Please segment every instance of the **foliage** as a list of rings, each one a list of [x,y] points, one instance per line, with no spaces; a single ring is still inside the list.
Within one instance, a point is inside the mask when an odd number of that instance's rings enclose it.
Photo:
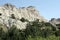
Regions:
[[[56,24],[56,27],[57,25],[59,30],[60,28],[60,24]]]
[[[28,36],[34,37],[38,36],[42,37],[46,37],[45,38],[53,34],[52,31],[53,31],[51,25],[49,24],[47,24],[43,22],[39,22],[39,20],[35,20],[37,21],[30,22],[27,26],[26,30],[25,31],[27,32],[25,32],[28,38]]]
[[[15,15],[13,14],[11,14],[11,18],[14,19],[15,19]]]
[[[57,30],[55,33],[56,36],[60,36],[60,30]]]
[[[23,17],[19,20],[22,22],[30,22],[26,19],[23,18]]]
[[[48,29],[44,29],[42,30],[40,35],[45,38],[51,35],[52,31]]]
[[[12,27],[8,30],[9,31],[5,33],[1,28],[0,30],[0,39],[3,40],[25,40],[25,35],[24,31],[17,29],[13,24],[13,27]]]
[[[23,30],[17,29],[15,25],[14,25],[6,32],[5,33],[1,27],[0,29],[0,40],[60,40],[60,30],[56,30],[56,28],[49,23],[41,22],[40,23],[38,19],[34,21],[28,23],[25,30]],[[24,19],[23,19],[23,20],[27,21]]]
[[[27,24],[27,29],[26,27],[25,31],[27,38],[29,36],[33,37],[41,35],[40,34],[40,29],[39,25],[40,27],[39,20],[37,21],[38,20],[31,22],[28,23],[30,24]]]

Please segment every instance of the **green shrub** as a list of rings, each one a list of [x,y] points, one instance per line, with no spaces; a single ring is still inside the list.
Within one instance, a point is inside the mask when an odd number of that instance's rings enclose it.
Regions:
[[[14,19],[15,19],[15,15],[13,14],[11,14],[11,18]]]
[[[41,37],[43,37],[45,38],[51,35],[52,31],[48,29],[44,29],[42,30],[41,31],[41,35],[40,33]]]
[[[55,36],[60,36],[60,30],[58,30],[55,32]]]

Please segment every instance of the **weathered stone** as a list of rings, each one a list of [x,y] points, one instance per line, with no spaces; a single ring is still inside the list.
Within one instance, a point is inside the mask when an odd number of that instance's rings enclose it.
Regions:
[[[50,21],[51,23],[56,24],[60,24],[60,18],[56,19],[57,18],[52,18]]]
[[[5,26],[9,28],[13,25],[16,25],[18,29],[25,29],[26,27],[27,22],[23,22],[19,20],[22,18],[26,19],[30,21],[35,21],[33,20],[39,19],[41,21],[47,22],[45,18],[44,20],[44,17],[40,16],[39,13],[35,8],[36,7],[31,6],[27,7],[17,8],[13,5],[9,4],[4,4],[6,5],[0,6],[0,23],[5,25]],[[12,15],[13,13],[14,17],[12,18],[11,14]]]

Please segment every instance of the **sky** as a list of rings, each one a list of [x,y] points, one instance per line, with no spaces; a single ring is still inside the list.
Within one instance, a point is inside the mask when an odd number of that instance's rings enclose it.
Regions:
[[[6,3],[10,3],[14,5],[18,8],[21,7],[34,6],[35,6],[35,8],[40,12],[38,13],[44,17],[49,20],[49,19],[54,18],[60,18],[60,0],[0,0],[0,6],[6,4]]]

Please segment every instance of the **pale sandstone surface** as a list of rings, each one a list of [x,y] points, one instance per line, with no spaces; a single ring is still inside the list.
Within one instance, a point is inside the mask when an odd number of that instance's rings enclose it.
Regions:
[[[14,5],[8,4],[4,4],[6,5],[0,6],[0,23],[6,25],[6,27],[10,28],[12,25],[16,25],[18,29],[25,29],[26,27],[27,22],[22,22],[19,20],[23,17],[25,19],[30,20],[28,21],[33,21],[37,19],[39,19],[41,21],[47,22],[47,20],[43,17],[39,15],[39,11],[36,10],[35,7],[31,6],[27,7],[16,8]],[[15,17],[15,19],[12,19],[11,16],[13,13]]]

